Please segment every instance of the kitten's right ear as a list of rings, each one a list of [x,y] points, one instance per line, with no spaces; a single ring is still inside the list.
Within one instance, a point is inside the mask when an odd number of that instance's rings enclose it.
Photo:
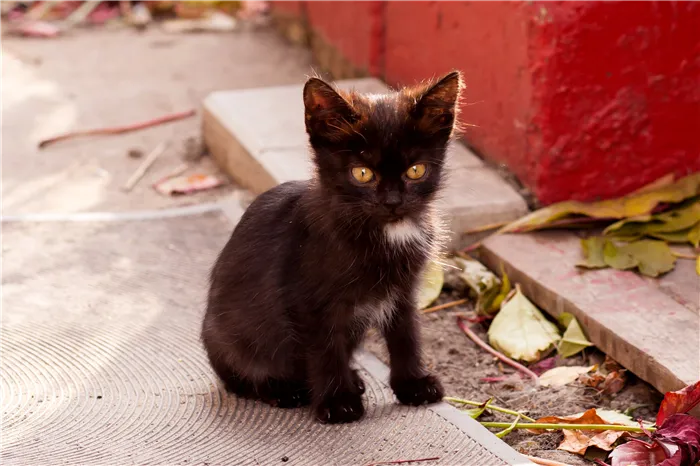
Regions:
[[[319,78],[310,78],[304,86],[303,95],[305,110],[305,120],[307,132],[312,138],[319,137],[332,141],[338,141],[353,133],[352,125],[357,119],[357,115],[348,102],[331,86]]]

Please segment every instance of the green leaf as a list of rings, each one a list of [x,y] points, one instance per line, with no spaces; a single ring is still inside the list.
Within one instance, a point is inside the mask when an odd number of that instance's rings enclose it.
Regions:
[[[493,397],[492,397],[480,406],[475,408],[461,410],[464,412],[474,419],[476,419],[481,416],[485,410],[489,407],[490,403],[493,401]]]
[[[520,420],[522,416],[518,415],[511,425],[507,428],[503,430],[496,433],[495,432],[495,436],[501,439],[507,435],[512,432]]]
[[[609,266],[619,270],[625,270],[635,268],[639,262],[634,256],[624,249],[624,246],[616,246],[612,241],[607,241],[604,246],[603,252],[605,263]]]
[[[662,241],[650,240],[642,240],[623,245],[618,248],[624,254],[633,257],[637,262],[640,273],[652,277],[656,277],[673,269],[675,265],[676,259],[667,243]]]
[[[419,309],[424,309],[431,305],[440,295],[444,281],[444,273],[441,265],[436,262],[430,261],[423,273],[422,279],[418,294],[418,305]]]
[[[573,315],[567,313],[563,313],[559,318],[559,322],[568,321],[565,325],[566,329],[557,347],[558,353],[564,358],[570,357],[578,353],[587,347],[592,346],[592,344],[586,337],[579,323]]]
[[[502,306],[501,310],[494,318],[488,332],[489,341],[493,347],[512,358],[528,362],[538,361],[544,353],[552,348],[560,339],[557,327],[548,320],[544,316],[522,293],[518,286],[513,297]]]
[[[581,239],[581,244],[584,256],[584,261],[575,264],[580,267],[591,268],[605,268],[609,266],[604,261],[603,250],[604,246],[607,240],[602,237],[589,237],[591,238]]]
[[[686,229],[691,227],[697,223],[700,216],[700,199],[692,199],[669,211],[654,215],[655,223],[649,227],[649,232],[672,232]],[[656,224],[656,222],[661,222],[661,224]]]
[[[681,230],[672,232],[650,232],[649,236],[663,240],[667,242],[674,243],[686,243],[690,242],[689,235],[692,230],[689,228]]]
[[[502,275],[501,280],[502,281],[500,289],[497,294],[493,295],[493,298],[490,303],[484,303],[485,310],[487,314],[491,314],[499,311],[501,305],[510,292],[511,290],[511,286],[509,278],[502,265],[501,270]]]

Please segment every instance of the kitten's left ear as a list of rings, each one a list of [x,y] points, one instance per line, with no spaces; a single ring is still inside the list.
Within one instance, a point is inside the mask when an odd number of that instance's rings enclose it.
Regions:
[[[415,114],[420,123],[420,127],[429,134],[433,134],[447,131],[451,132],[455,124],[456,117],[461,90],[463,85],[460,71],[453,71],[425,89],[417,98],[415,109]]]

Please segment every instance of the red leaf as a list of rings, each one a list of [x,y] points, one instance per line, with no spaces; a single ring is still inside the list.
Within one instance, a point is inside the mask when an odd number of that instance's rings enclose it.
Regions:
[[[682,413],[686,413],[700,403],[700,380],[694,384],[688,386],[681,390],[673,392],[667,392],[665,395],[656,418],[656,426],[661,427],[668,418],[675,414]]]
[[[665,466],[676,466],[695,465],[700,459],[700,420],[686,414],[675,414],[665,420],[663,426],[656,431],[653,435],[654,442],[662,447],[669,459],[659,464]]]
[[[666,460],[667,456],[663,448],[656,443],[652,444],[633,439],[628,442],[617,447],[614,450],[610,455],[612,462],[612,466],[654,466]]]

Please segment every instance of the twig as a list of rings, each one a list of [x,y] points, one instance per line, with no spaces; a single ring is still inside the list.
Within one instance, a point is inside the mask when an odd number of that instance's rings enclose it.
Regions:
[[[145,174],[150,167],[162,153],[163,153],[167,146],[166,142],[162,142],[151,152],[123,186],[123,190],[127,192],[131,191],[133,188]]]
[[[156,187],[157,185],[182,174],[189,168],[189,164],[183,163],[173,169],[160,179],[157,182],[153,183],[153,187]]]
[[[643,429],[635,426],[619,425],[597,424],[570,424],[536,423],[519,423],[514,426],[515,429],[557,430],[585,430],[604,431],[608,430],[640,433],[644,433]],[[512,423],[504,422],[479,422],[485,427],[498,428],[502,429],[511,427]],[[646,429],[652,432],[656,430],[653,426]]]
[[[474,234],[488,231],[497,229],[502,227],[506,225],[511,222],[499,222],[497,223],[489,224],[477,227],[470,229],[464,231],[463,234]]]
[[[530,422],[536,422],[536,420],[529,417],[519,412],[505,408],[490,404],[485,408],[500,412],[516,416],[520,416]],[[480,407],[484,406],[484,403],[480,403],[474,401],[451,397],[444,397],[443,400],[448,401],[455,403],[464,404],[473,406]]]
[[[196,112],[192,109],[184,112],[180,112],[133,124],[123,126],[102,128],[71,132],[40,141],[39,148],[43,148],[54,143],[65,140],[83,136],[104,135],[112,135],[135,131],[170,122],[194,116]]]
[[[464,254],[467,254],[476,250],[480,248],[482,244],[480,240],[462,249],[460,252]]]
[[[524,366],[509,358],[491,347],[478,337],[464,322],[459,316],[457,320],[458,325],[466,335],[480,347],[494,356],[503,362],[532,378],[536,383],[538,380],[538,376],[533,372]]]
[[[373,466],[388,465],[399,464],[419,462],[436,461],[440,459],[440,457],[433,457],[429,458],[415,459],[400,460],[381,462],[371,463],[366,466]]]
[[[453,307],[467,303],[469,299],[460,299],[458,300],[427,308],[422,310],[422,313],[429,313],[434,312]]]
[[[523,455],[524,457],[528,459],[532,462],[539,465],[544,466],[571,466],[569,464],[551,460],[541,458],[527,455]]]
[[[676,257],[677,258],[693,260],[697,260],[698,256],[697,256],[693,254],[685,253],[673,250],[671,250],[672,255]]]
[[[82,4],[67,17],[62,26],[66,29],[71,28],[85,21],[85,20],[93,11],[100,3],[99,1],[87,1]]]

